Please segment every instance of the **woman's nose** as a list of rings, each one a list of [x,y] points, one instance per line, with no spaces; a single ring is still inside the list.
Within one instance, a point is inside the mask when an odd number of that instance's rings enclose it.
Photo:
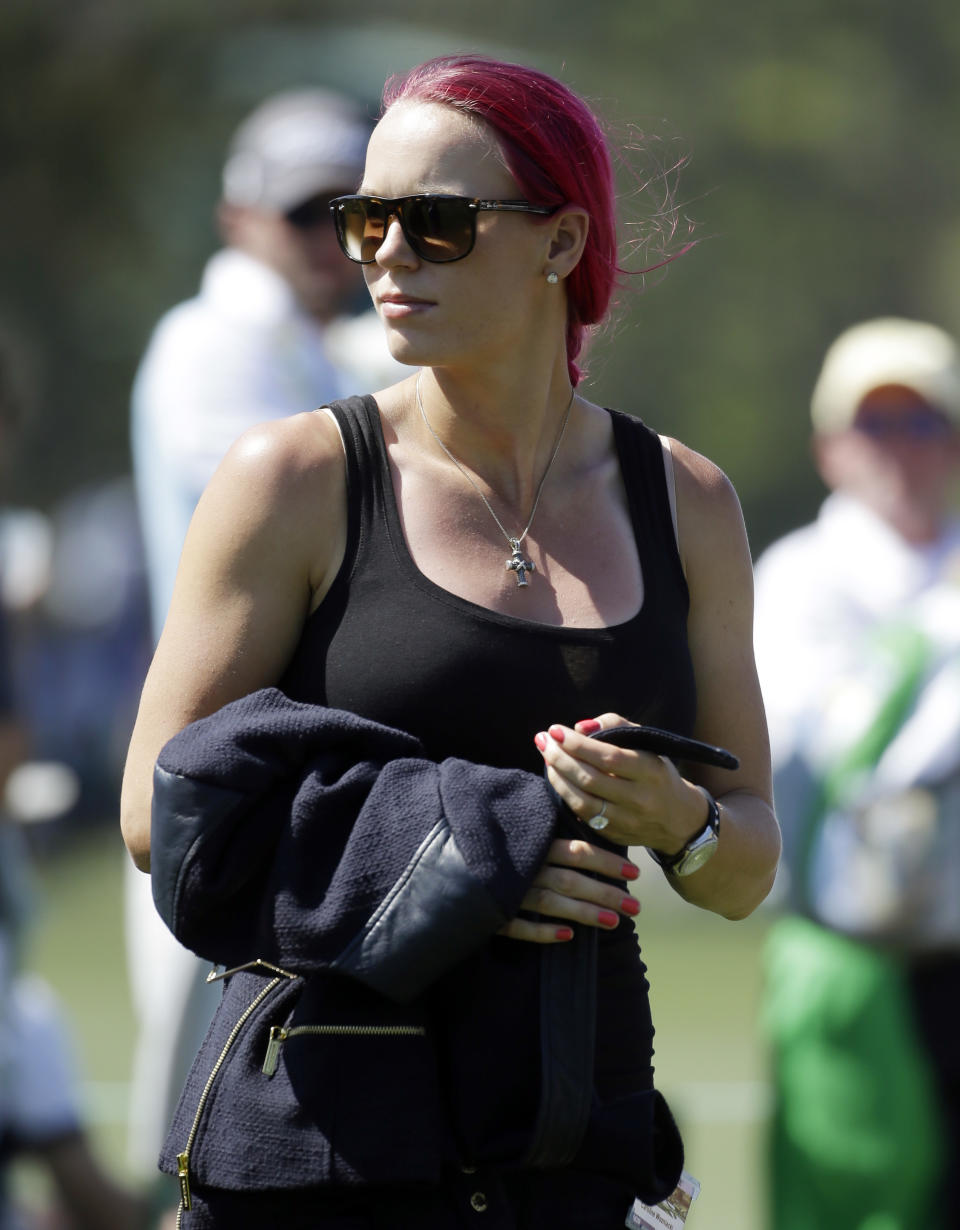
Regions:
[[[407,240],[397,215],[392,215],[387,217],[385,234],[376,254],[377,262],[383,265],[413,265],[417,263],[417,258]]]

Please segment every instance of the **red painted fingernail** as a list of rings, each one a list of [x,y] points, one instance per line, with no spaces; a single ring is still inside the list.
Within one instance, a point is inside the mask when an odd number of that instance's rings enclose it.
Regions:
[[[628,896],[622,900],[620,908],[623,913],[632,916],[637,915],[640,911],[640,902],[635,898]]]
[[[627,862],[622,865],[621,874],[624,879],[631,881],[638,879],[640,875],[640,869],[632,863]]]
[[[545,751],[547,744],[547,740],[545,734],[539,732],[535,737],[534,741],[536,746],[541,753]]]
[[[562,727],[558,725],[552,725],[549,729],[550,736],[558,743],[563,743],[565,735]]]
[[[587,719],[576,722],[575,729],[579,732],[588,735],[595,733],[601,729],[601,723],[594,719]]]
[[[600,910],[598,913],[598,921],[601,925],[612,929],[618,925],[619,921],[619,917],[615,912],[608,910]]]
[[[555,938],[560,941],[568,941],[573,939],[574,933],[572,929],[568,927],[559,927],[555,933]]]

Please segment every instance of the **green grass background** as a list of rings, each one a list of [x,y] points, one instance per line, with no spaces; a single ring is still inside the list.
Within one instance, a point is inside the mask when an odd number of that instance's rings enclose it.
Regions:
[[[643,904],[637,925],[650,976],[656,1036],[657,1080],[677,1116],[686,1142],[687,1168],[702,1184],[702,1193],[687,1222],[693,1230],[762,1230],[764,1199],[763,1131],[767,1107],[766,1064],[756,1025],[760,980],[759,955],[769,916],[763,912],[735,924],[685,905],[665,885],[658,869],[642,856],[643,875],[633,889]],[[96,1150],[106,1166],[118,1177],[127,1177],[124,1112],[133,1036],[123,938],[122,868],[125,855],[116,830],[104,827],[85,834],[36,868],[41,906],[28,950],[28,964],[47,978],[59,993],[73,1022]],[[17,1181],[28,1198],[35,1198],[40,1181],[34,1169],[22,1167]]]

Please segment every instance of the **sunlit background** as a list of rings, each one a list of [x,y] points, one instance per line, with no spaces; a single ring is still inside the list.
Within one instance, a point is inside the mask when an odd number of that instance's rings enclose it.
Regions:
[[[355,95],[374,112],[385,76],[442,51],[478,50],[534,64],[574,87],[607,119],[614,142],[640,146],[621,173],[625,222],[641,225],[665,183],[673,190],[679,240],[699,243],[664,271],[627,279],[616,319],[591,348],[588,397],[638,414],[712,457],[728,472],[740,493],[755,554],[788,528],[811,518],[823,494],[808,460],[808,399],[824,350],[841,328],[884,313],[930,319],[960,334],[960,12],[954,0],[791,0],[759,6],[744,0],[596,0],[368,1],[362,6],[288,0],[7,0],[0,8],[0,330],[14,354],[29,418],[4,471],[4,504],[34,526],[52,581],[32,598],[30,568],[15,599],[33,620],[18,666],[40,679],[29,715],[43,756],[73,768],[75,781],[47,778],[66,818],[31,825],[43,903],[29,958],[62,992],[75,1021],[92,1122],[107,1165],[124,1174],[124,1111],[131,1035],[123,953],[115,790],[147,649],[143,581],[129,500],[128,401],[135,366],[159,313],[195,292],[202,264],[218,244],[212,219],[224,149],[236,122],[266,94],[287,86],[322,83]],[[651,863],[637,890],[645,904],[639,926],[654,989],[659,1079],[687,1131],[689,1167],[704,1185],[690,1225],[711,1230],[761,1230],[766,1069],[755,1021],[760,949],[769,909],[747,923],[729,924],[674,904]],[[638,271],[657,243],[627,259]],[[651,191],[637,195],[637,178],[653,173]]]

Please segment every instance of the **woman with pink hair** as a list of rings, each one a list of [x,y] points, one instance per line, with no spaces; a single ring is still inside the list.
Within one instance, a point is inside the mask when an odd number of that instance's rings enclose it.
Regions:
[[[138,867],[150,867],[152,794],[154,895],[162,914],[212,960],[256,968],[229,972],[221,1021],[182,1102],[161,1164],[180,1174],[183,1230],[212,1226],[445,1228],[478,1221],[501,1230],[621,1227],[635,1197],[654,1204],[674,1190],[683,1160],[678,1134],[652,1079],[652,1024],[633,920],[639,909],[628,846],[646,846],[685,900],[734,920],[748,915],[770,890],[779,850],[763,712],[753,663],[751,563],[737,497],[725,476],[703,457],[582,395],[580,359],[591,331],[605,320],[619,276],[611,154],[596,116],[565,84],[529,68],[468,54],[438,58],[388,82],[359,190],[331,202],[343,254],[360,265],[394,357],[413,369],[400,384],[252,430],[235,444],[205,492],[187,538],[170,613],[145,686],[124,780],[123,836]],[[241,830],[207,864],[205,851],[268,758],[257,741],[280,714],[296,737],[331,738],[295,797],[329,800],[298,833],[301,854],[282,864],[294,818],[263,843],[264,887],[246,916],[245,886],[227,870]],[[346,735],[403,752],[349,760],[336,807],[353,806],[339,865],[308,905],[303,870],[324,865],[342,818],[328,794]],[[332,956],[332,922],[303,933],[327,909],[341,922],[355,908],[365,922]],[[252,979],[242,1011],[232,989]]]

